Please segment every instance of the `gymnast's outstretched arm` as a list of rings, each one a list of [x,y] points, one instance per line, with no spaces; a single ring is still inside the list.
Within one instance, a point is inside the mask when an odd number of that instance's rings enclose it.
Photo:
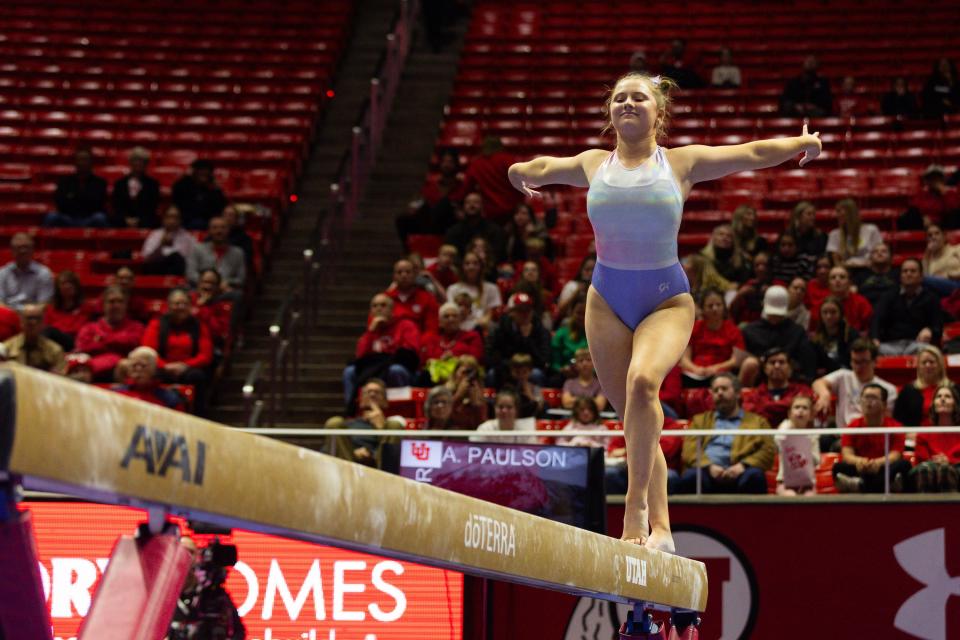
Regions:
[[[740,171],[764,169],[778,165],[802,153],[804,154],[798,163],[802,167],[819,155],[822,145],[818,133],[809,134],[805,124],[801,136],[761,140],[738,145],[716,146],[692,145],[670,149],[669,159],[678,177],[689,185],[720,178]]]
[[[587,188],[589,184],[589,176],[610,152],[598,149],[590,149],[575,156],[561,158],[544,156],[525,162],[512,164],[507,173],[512,186],[529,196],[538,195],[534,188],[550,184],[559,184]]]

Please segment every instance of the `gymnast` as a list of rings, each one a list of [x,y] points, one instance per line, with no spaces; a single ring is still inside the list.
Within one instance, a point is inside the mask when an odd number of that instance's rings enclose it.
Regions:
[[[595,233],[597,262],[587,296],[586,336],[603,392],[624,421],[628,466],[628,486],[622,539],[654,549],[674,553],[667,503],[667,466],[658,443],[664,417],[658,398],[660,385],[686,349],[695,319],[695,306],[684,271],[678,260],[677,240],[683,205],[693,185],[743,171],[774,167],[802,153],[798,164],[802,167],[818,156],[822,148],[818,133],[809,134],[804,124],[801,136],[714,147],[693,145],[669,149],[657,145],[666,132],[672,80],[633,71],[619,78],[604,104],[604,113],[616,135],[615,150],[591,149],[569,158],[542,157],[512,165],[507,173],[513,186],[529,197],[538,197],[537,187],[556,184],[587,188],[587,212]]]

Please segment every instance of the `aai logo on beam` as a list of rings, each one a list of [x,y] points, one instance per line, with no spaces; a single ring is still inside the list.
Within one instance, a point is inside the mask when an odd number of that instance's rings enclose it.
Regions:
[[[184,435],[170,433],[142,425],[137,425],[120,465],[124,469],[129,468],[132,463],[139,460],[143,461],[147,474],[165,477],[170,470],[179,470],[183,482],[202,485],[204,478],[206,444],[198,439],[193,452]]]

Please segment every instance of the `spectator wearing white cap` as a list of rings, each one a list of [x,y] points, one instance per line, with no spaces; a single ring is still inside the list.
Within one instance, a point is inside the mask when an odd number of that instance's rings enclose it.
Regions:
[[[781,348],[798,364],[797,377],[809,382],[816,376],[816,355],[804,329],[787,317],[789,310],[789,293],[785,287],[779,285],[769,286],[764,296],[764,303],[761,318],[747,325],[742,331],[747,352],[751,354],[741,365],[740,378],[744,386],[753,386],[760,369],[759,356],[775,346]]]

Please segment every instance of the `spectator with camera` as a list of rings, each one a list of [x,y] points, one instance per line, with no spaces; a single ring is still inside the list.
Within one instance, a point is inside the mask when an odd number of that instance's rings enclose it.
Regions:
[[[452,421],[463,428],[474,428],[487,419],[488,411],[484,388],[481,382],[483,375],[477,359],[470,355],[461,355],[452,375],[446,382],[446,387],[451,391],[453,404]]]
[[[387,416],[388,404],[385,381],[377,378],[371,378],[361,388],[357,414],[352,419],[336,415],[325,422],[324,429],[366,429],[371,431],[370,435],[354,436],[336,436],[334,441],[336,457],[368,466],[380,467],[382,460],[382,448],[384,444],[395,442],[396,438],[386,438],[376,435],[375,431],[384,430],[404,429],[406,425],[402,419]]]

